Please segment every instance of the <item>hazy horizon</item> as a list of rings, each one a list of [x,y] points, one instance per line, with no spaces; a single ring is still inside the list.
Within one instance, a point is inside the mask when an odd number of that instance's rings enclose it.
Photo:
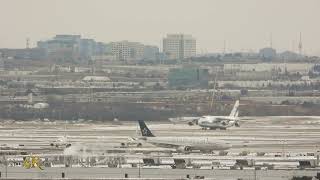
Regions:
[[[320,26],[318,22],[320,2],[319,0],[242,0],[238,1],[230,0],[105,0],[29,0],[25,1],[17,0],[2,0],[0,14],[1,25],[0,42],[0,48],[25,48],[26,38],[30,38],[31,46],[35,46],[37,41],[49,39],[56,34],[79,34],[86,38],[93,38],[98,41],[106,42],[126,40],[140,42],[161,47],[161,40],[167,33],[180,33],[191,34],[197,39],[198,53],[205,52],[222,52],[225,40],[227,52],[256,50],[270,45],[270,33],[273,38],[273,47],[279,51],[288,50],[297,50],[300,31],[302,35],[304,53],[311,55],[320,55],[320,48],[318,44],[320,40]]]

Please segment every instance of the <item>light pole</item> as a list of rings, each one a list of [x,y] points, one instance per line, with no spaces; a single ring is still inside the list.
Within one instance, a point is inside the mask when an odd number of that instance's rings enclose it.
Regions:
[[[6,155],[4,155],[5,167],[5,176],[7,179],[7,172],[8,164]]]
[[[286,140],[282,140],[281,143],[282,141],[282,156],[285,157],[285,146]]]
[[[139,159],[138,170],[138,178],[141,178],[141,166],[140,168],[141,164],[140,160]]]
[[[254,180],[257,180],[256,167],[254,164]]]

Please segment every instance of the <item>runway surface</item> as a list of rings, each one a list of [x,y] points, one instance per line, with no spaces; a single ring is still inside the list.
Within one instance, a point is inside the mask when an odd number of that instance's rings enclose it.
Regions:
[[[314,152],[320,149],[320,117],[249,117],[253,119],[240,122],[242,127],[235,127],[225,130],[202,130],[198,125],[191,126],[184,124],[178,124],[174,125],[168,122],[146,122],[152,131],[156,136],[193,137],[199,136],[229,141],[234,147],[229,152],[239,152],[243,151],[256,152]],[[135,122],[123,122],[123,125],[113,125],[110,123],[65,123],[64,121],[46,122],[35,121],[25,122],[3,121],[0,126],[0,146],[22,146],[36,150],[42,148],[50,148],[50,142],[57,140],[65,135],[68,141],[73,145],[95,149],[100,149],[120,146],[121,142],[127,142],[130,137],[139,137],[139,128]],[[241,147],[244,143],[247,147]]]

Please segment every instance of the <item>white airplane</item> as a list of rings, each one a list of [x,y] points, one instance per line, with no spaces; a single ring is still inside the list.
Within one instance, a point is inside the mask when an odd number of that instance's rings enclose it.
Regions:
[[[67,148],[71,146],[71,142],[68,140],[66,132],[67,132],[67,125],[66,123],[68,122],[65,122],[64,131],[64,136],[61,137],[54,141],[50,143],[50,146],[59,148],[60,147]]]
[[[240,119],[238,116],[239,112],[238,109],[239,105],[239,101],[238,99],[235,103],[233,108],[229,116],[203,116],[198,119],[198,125],[204,129],[214,129],[212,130],[219,129],[225,130],[229,127],[234,126],[239,127],[240,125],[239,123]]]
[[[62,136],[64,137],[61,137],[58,139],[50,143],[50,147],[51,146],[59,148],[60,147],[67,148],[71,146],[71,144],[68,140],[66,136]]]
[[[20,104],[19,106],[24,108],[31,109],[45,109],[49,108],[49,104],[47,103],[36,103],[32,105],[30,104]]]
[[[151,144],[152,144],[158,147],[169,148],[174,148],[181,152],[189,152],[195,150],[199,150],[203,152],[211,152],[217,150],[226,150],[231,148],[232,147],[228,142],[215,139],[213,139],[206,137],[155,137],[146,125],[144,121],[140,120],[139,119],[139,124],[141,132],[142,137],[138,139]]]
[[[49,108],[49,104],[47,103],[37,103],[33,105],[33,108],[36,109],[44,109]]]

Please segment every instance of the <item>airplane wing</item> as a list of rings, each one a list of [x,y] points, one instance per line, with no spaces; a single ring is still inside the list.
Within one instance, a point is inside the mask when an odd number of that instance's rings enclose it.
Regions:
[[[257,118],[244,117],[240,117],[240,120],[255,120]]]
[[[191,123],[195,123],[195,121],[196,121],[201,117],[178,117],[174,118],[169,118],[169,122],[170,121],[174,123],[184,123],[188,124]]]
[[[154,142],[150,142],[150,144],[152,144],[156,146],[168,148],[178,148],[182,146],[183,146],[183,145],[172,143],[168,143],[158,142],[160,143]]]
[[[215,121],[218,122],[229,122],[230,120],[231,119],[220,118],[216,118]]]

